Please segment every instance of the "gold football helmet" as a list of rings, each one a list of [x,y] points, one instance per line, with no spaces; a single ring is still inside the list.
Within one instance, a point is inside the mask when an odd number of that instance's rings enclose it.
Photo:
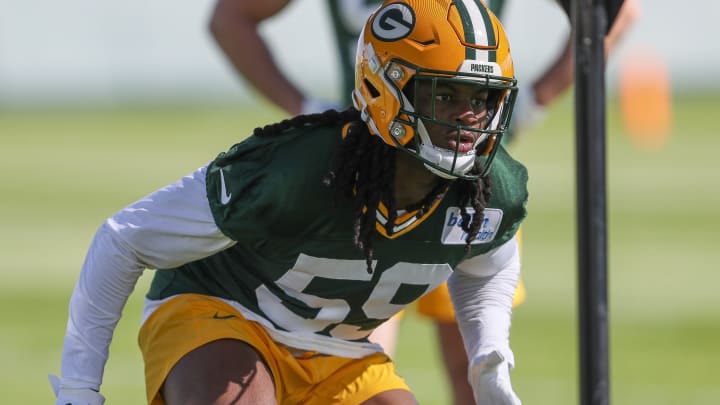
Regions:
[[[385,143],[409,153],[424,162],[427,168],[438,175],[447,178],[475,179],[486,174],[503,134],[508,128],[517,88],[509,45],[504,29],[494,14],[478,0],[388,0],[369,17],[360,36],[357,48],[355,84],[353,101],[372,133],[381,137]],[[437,88],[448,85],[457,86],[476,86],[487,94],[485,105],[487,116],[480,128],[459,121],[436,115],[435,99],[439,99]],[[426,127],[439,125],[454,130],[458,139],[451,148],[433,145]],[[431,89],[432,107],[423,111],[418,110],[417,89],[422,83]],[[471,147],[461,151],[460,142],[461,133],[479,133]],[[483,173],[472,172],[476,160],[482,161],[484,168]]]

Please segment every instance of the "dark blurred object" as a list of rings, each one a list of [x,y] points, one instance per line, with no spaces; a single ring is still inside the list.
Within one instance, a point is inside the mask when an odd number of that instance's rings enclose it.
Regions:
[[[570,0],[558,0],[559,4],[561,5],[565,12],[568,17],[570,18],[571,14],[570,5]]]
[[[606,35],[609,30],[618,14],[619,10],[622,5],[624,0],[605,0],[604,4],[607,15],[607,20],[608,22],[606,30]],[[570,6],[571,8],[571,0],[559,0],[560,5],[561,5],[569,19],[572,20],[571,15],[572,17]]]

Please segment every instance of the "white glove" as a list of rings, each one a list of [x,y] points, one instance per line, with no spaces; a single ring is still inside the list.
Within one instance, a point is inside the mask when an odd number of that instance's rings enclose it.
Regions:
[[[318,99],[314,98],[305,98],[302,103],[301,110],[301,114],[306,114],[321,113],[327,110],[334,109],[340,111],[341,107],[337,103],[325,100]]]
[[[477,405],[521,405],[521,401],[512,389],[509,373],[510,365],[498,351],[493,351],[488,355],[474,361],[470,364],[469,379],[473,389],[475,400]]]
[[[49,375],[48,377],[56,397],[55,405],[103,405],[106,399],[98,392],[89,388],[73,388],[62,386],[60,378],[55,375]]]

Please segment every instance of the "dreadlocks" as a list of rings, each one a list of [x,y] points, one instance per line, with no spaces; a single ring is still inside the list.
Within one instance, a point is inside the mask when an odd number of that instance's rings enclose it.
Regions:
[[[359,120],[359,113],[352,109],[348,109],[340,112],[333,110],[328,110],[322,113],[299,115],[292,118],[283,120],[277,123],[269,124],[261,128],[255,128],[253,135],[258,137],[273,136],[292,128],[297,128],[305,126],[315,126],[330,125],[338,123]]]
[[[382,201],[388,209],[388,219],[384,227],[388,235],[393,234],[397,213],[394,195],[395,156],[397,149],[386,145],[380,137],[372,135],[357,110],[350,108],[340,112],[331,110],[318,114],[302,115],[260,128],[255,129],[254,135],[262,137],[275,135],[292,128],[313,125],[330,125],[340,123],[349,123],[346,136],[338,145],[329,169],[322,182],[327,186],[336,188],[337,192],[351,200],[354,214],[353,229],[353,243],[364,252],[368,272],[372,274],[372,263],[374,256],[373,242],[376,223],[376,212]],[[489,175],[474,181],[464,180],[456,180],[460,189],[460,200],[462,223],[462,229],[467,233],[466,244],[466,251],[470,251],[470,245],[480,231],[484,217],[483,211],[490,197],[491,189]],[[418,210],[421,217],[439,199],[443,198],[448,189],[449,180],[442,180],[420,201],[405,208],[409,211]],[[483,168],[477,162],[471,173],[481,173]],[[469,204],[477,214],[471,216],[466,209]]]
[[[462,220],[461,228],[467,233],[465,249],[469,254],[471,244],[481,230],[484,219],[484,209],[490,198],[492,193],[490,175],[488,174],[473,181],[467,181],[463,180],[459,181],[461,189],[461,195],[459,203],[461,212],[460,213]],[[477,162],[471,173],[482,173],[484,169],[481,163]],[[467,211],[468,204],[474,209],[475,215],[470,215]]]
[[[386,230],[390,235],[397,216],[394,197],[395,149],[387,146],[379,137],[371,136],[365,123],[359,119],[359,114],[358,119],[350,124],[345,139],[339,145],[324,181],[328,186],[334,185],[339,192],[353,200],[353,209],[355,216],[353,225],[355,245],[364,251],[368,272],[372,272],[373,248],[373,237],[376,219],[376,212],[381,201],[387,203],[389,216],[386,226]]]

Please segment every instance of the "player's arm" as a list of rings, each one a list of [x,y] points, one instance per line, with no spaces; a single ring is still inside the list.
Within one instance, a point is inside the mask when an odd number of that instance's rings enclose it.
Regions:
[[[474,392],[476,403],[481,404],[506,405],[519,405],[520,401],[512,389],[509,373],[514,365],[514,357],[509,344],[509,335],[513,297],[520,273],[520,263],[517,242],[515,237],[503,245],[483,255],[472,257],[459,264],[448,282],[450,292],[469,361],[468,378]]]
[[[547,106],[570,87],[574,80],[574,71],[573,44],[572,37],[569,37],[562,52],[533,85],[536,102],[541,106]],[[613,24],[604,41],[605,56],[607,56],[617,45],[620,40],[634,23],[639,15],[639,5],[637,0],[624,0],[624,1]]]
[[[513,123],[516,130],[520,130],[530,127],[542,117],[544,109],[570,88],[574,81],[573,37],[569,35],[561,52],[531,85],[521,89],[515,110]],[[625,0],[608,34],[605,38],[604,45],[606,57],[617,45],[640,15],[639,1],[635,0]]]
[[[639,0],[624,0],[612,25],[604,41],[606,58],[610,51],[616,47],[618,42],[623,38],[628,31],[635,23],[641,15],[641,8]]]
[[[62,353],[61,379],[50,378],[56,393],[58,405],[100,405],[105,400],[99,393],[112,336],[124,306],[144,268],[172,268],[184,263],[204,257],[230,246],[234,243],[220,232],[214,222],[206,195],[205,180],[206,169],[202,168],[171,185],[157,191],[125,208],[106,221],[97,232],[89,249],[70,300],[69,315]]]
[[[304,97],[302,93],[278,67],[266,42],[259,33],[259,25],[265,20],[279,13],[289,2],[288,0],[218,0],[210,19],[209,28],[213,37],[227,58],[240,75],[272,102],[292,115],[296,115],[302,112]]]

